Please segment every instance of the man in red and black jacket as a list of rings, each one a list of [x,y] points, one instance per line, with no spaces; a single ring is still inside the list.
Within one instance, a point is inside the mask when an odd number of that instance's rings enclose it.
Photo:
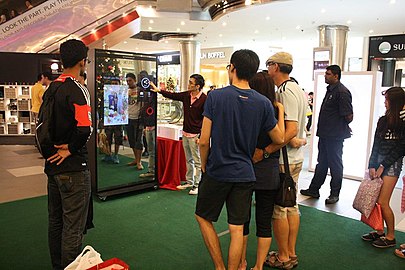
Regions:
[[[61,58],[64,68],[64,73],[51,84],[48,90],[56,87],[53,115],[54,132],[52,136],[55,143],[54,154],[45,161],[45,172],[48,177],[48,210],[49,214],[48,241],[53,269],[63,269],[74,260],[81,251],[83,235],[85,229],[91,195],[91,187],[90,174],[88,166],[88,155],[86,144],[92,132],[91,121],[90,96],[89,91],[79,83],[78,78],[86,69],[88,49],[82,41],[72,39],[61,44],[60,49]],[[47,94],[54,91],[47,91],[44,96],[45,101]]]

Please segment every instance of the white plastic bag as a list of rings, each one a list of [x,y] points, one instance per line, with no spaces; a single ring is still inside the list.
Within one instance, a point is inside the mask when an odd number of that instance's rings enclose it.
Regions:
[[[63,270],[85,270],[102,262],[101,256],[98,252],[94,250],[94,248],[90,246],[86,246],[83,250],[72,263],[71,263]]]

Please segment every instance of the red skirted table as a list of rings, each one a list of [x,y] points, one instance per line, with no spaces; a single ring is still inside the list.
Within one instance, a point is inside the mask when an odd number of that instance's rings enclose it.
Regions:
[[[176,190],[176,186],[180,185],[180,182],[186,180],[186,163],[185,156],[181,140],[174,140],[161,137],[157,137],[157,162],[158,166],[157,175],[160,188],[163,188],[172,190]]]

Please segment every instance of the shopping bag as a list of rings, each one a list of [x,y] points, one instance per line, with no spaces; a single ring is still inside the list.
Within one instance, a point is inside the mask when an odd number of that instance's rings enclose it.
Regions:
[[[107,155],[111,155],[111,153],[107,136],[104,130],[102,130],[98,135],[98,146],[101,152]]]
[[[352,205],[354,209],[358,210],[361,213],[367,218],[370,216],[371,212],[375,206],[376,202],[377,202],[383,181],[381,178],[371,179],[370,178],[368,171],[366,171],[364,178],[360,185]]]
[[[102,262],[103,262],[100,255],[97,251],[95,251],[93,247],[89,246],[86,246],[83,250],[72,263],[71,263],[63,270],[85,270]]]
[[[381,210],[381,206],[377,203],[376,203],[374,208],[368,218],[363,214],[361,216],[361,221],[366,224],[368,225],[375,230],[380,231],[382,231],[384,228],[384,223]]]
[[[401,213],[404,213],[405,211],[405,174],[402,179],[403,181],[402,195],[401,198]]]
[[[90,268],[87,270],[129,270],[129,266],[124,262],[121,260],[117,258],[112,258]]]

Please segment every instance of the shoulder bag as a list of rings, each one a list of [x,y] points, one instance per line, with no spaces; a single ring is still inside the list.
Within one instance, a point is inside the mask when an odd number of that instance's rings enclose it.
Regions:
[[[280,172],[280,181],[281,185],[276,197],[275,203],[280,206],[285,207],[292,207],[296,205],[296,187],[293,179],[291,176],[289,166],[287,151],[286,147],[285,145],[282,149],[284,164],[284,173]]]

